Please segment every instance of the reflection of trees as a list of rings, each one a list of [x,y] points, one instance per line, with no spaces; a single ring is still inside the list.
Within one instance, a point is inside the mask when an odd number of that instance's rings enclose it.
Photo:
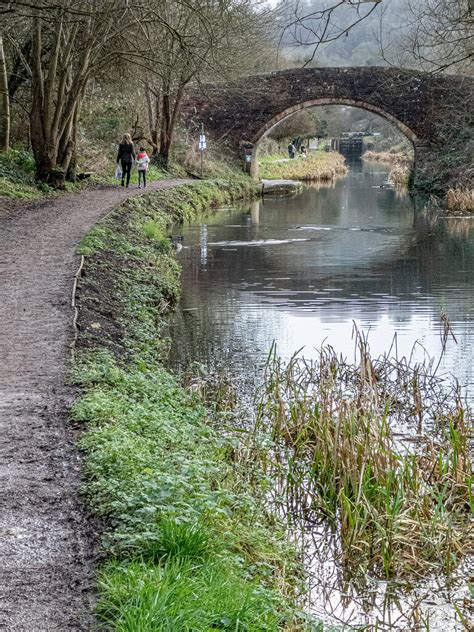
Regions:
[[[385,313],[398,322],[410,321],[421,299],[436,320],[442,307],[454,318],[460,318],[472,311],[472,304],[465,299],[472,287],[472,272],[474,268],[474,246],[471,230],[465,221],[435,223],[430,214],[413,212],[410,199],[396,200],[393,191],[371,189],[364,176],[351,182],[350,194],[346,199],[347,188],[338,183],[334,189],[306,190],[294,198],[266,200],[259,210],[259,224],[252,224],[250,215],[238,211],[226,217],[225,226],[208,225],[208,256],[204,265],[193,248],[185,249],[180,255],[185,271],[183,278],[183,308],[193,310],[180,315],[177,337],[191,356],[213,358],[217,352],[224,355],[237,352],[242,339],[267,338],[272,326],[281,323],[287,313],[315,315],[324,322],[340,322],[342,317],[373,320],[374,314]],[[212,247],[212,241],[305,238],[311,241],[275,245],[270,247],[224,246]],[[328,231],[308,231],[303,228],[309,225],[332,228]],[[263,324],[257,325],[259,305],[262,309]]]

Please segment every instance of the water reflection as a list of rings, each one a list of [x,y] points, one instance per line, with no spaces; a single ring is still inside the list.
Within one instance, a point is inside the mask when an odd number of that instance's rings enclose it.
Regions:
[[[253,202],[250,209],[227,210],[213,217],[207,225],[185,227],[185,247],[180,254],[183,271],[183,294],[180,312],[173,327],[174,344],[171,362],[182,366],[190,360],[197,360],[210,366],[223,365],[238,373],[262,364],[273,340],[277,341],[279,352],[287,358],[298,348],[305,346],[305,356],[314,357],[314,348],[326,341],[345,354],[353,354],[352,320],[369,333],[373,355],[384,352],[396,332],[399,354],[409,354],[415,341],[419,340],[429,354],[436,355],[440,352],[441,312],[448,313],[459,343],[450,346],[441,369],[454,372],[464,386],[472,383],[472,336],[469,330],[474,311],[472,274],[474,266],[474,243],[471,220],[450,220],[435,222],[431,216],[417,211],[410,197],[380,186],[388,176],[379,164],[374,168],[364,165],[330,187],[307,187],[298,196]]]
[[[298,533],[297,537],[305,552],[308,581],[308,590],[305,607],[319,619],[329,624],[349,624],[353,626],[364,626],[363,630],[392,631],[404,632],[408,630],[419,631],[423,630],[448,632],[466,630],[453,604],[457,605],[460,611],[466,613],[466,601],[470,601],[466,582],[473,572],[472,561],[466,560],[446,582],[446,577],[439,575],[415,583],[391,582],[377,579],[368,576],[355,581],[349,570],[340,563],[341,547],[336,534],[330,531],[323,525],[312,525],[310,530],[307,523]]]

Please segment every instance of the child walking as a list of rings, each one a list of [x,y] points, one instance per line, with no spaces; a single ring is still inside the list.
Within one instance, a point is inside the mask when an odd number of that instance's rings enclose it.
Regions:
[[[140,147],[140,149],[137,155],[138,184],[138,188],[141,188],[141,182],[143,179],[143,187],[146,188],[146,174],[150,160],[148,156],[144,147]]]

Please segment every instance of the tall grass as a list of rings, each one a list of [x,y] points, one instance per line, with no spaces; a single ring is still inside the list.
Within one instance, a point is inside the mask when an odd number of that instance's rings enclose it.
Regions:
[[[376,162],[383,162],[391,164],[391,169],[388,178],[389,182],[396,186],[407,186],[409,183],[412,170],[412,159],[406,153],[398,151],[386,151],[382,152],[370,151],[365,151],[362,157],[363,161]]]
[[[467,188],[452,188],[448,190],[446,197],[446,203],[448,210],[463,213],[474,213],[474,190]]]
[[[383,357],[375,360],[370,356],[367,341],[357,332],[359,364],[349,364],[330,347],[322,348],[317,362],[309,362],[296,355],[285,365],[272,350],[267,368],[266,386],[259,403],[258,431],[271,433],[274,448],[261,456],[277,478],[289,511],[298,519],[324,516],[339,534],[343,560],[348,567],[371,572],[385,578],[422,575],[436,568],[449,572],[474,546],[471,517],[474,509],[472,465],[469,448],[472,424],[455,384],[450,387],[427,366]]]
[[[395,186],[403,187],[408,186],[412,170],[411,166],[407,163],[397,163],[392,166],[387,180]]]
[[[260,177],[266,179],[287,179],[317,181],[328,181],[346,173],[347,169],[344,158],[341,154],[333,152],[316,152],[309,153],[307,157],[277,162],[265,158],[260,165]]]

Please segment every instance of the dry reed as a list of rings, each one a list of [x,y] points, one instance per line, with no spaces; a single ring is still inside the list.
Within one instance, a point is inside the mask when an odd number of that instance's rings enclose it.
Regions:
[[[418,576],[441,567],[448,573],[474,546],[471,517],[474,509],[472,466],[469,450],[472,424],[456,384],[438,377],[431,364],[417,364],[406,358],[394,359],[387,355],[375,360],[370,355],[367,339],[355,330],[359,362],[351,365],[327,346],[321,350],[317,361],[311,362],[296,355],[285,365],[273,349],[268,362],[265,389],[261,396],[256,429],[271,434],[272,448],[261,453],[265,467],[278,481],[275,503],[285,499],[284,509],[293,519],[310,522],[325,517],[339,535],[344,566],[385,577]],[[445,342],[451,333],[446,319]]]
[[[467,188],[452,188],[448,190],[446,197],[446,203],[448,210],[456,212],[466,213],[470,213],[474,212],[474,190]]]
[[[344,158],[341,154],[334,152],[329,153],[325,152],[310,153],[306,158],[301,158],[290,160],[267,162],[263,162],[260,166],[260,176],[265,179],[286,179],[308,181],[330,181],[346,173],[347,169]]]

